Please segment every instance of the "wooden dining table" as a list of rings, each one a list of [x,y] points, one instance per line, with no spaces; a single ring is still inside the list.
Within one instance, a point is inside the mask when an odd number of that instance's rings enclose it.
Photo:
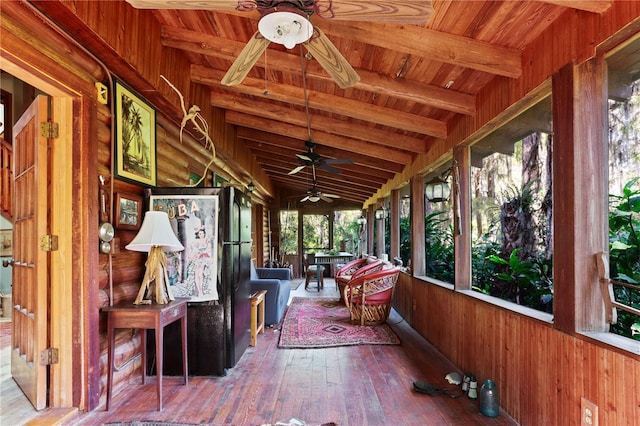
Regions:
[[[342,265],[347,263],[353,259],[353,254],[346,252],[341,252],[336,254],[315,253],[315,264],[323,265],[328,266],[331,272],[330,275],[333,277],[335,274],[335,269],[334,271],[336,265]]]

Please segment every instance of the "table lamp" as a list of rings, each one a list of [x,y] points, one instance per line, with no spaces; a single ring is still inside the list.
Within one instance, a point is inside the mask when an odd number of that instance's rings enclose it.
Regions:
[[[167,213],[162,211],[147,211],[139,232],[126,248],[131,251],[148,252],[148,258],[145,264],[146,269],[142,284],[134,304],[151,304],[153,300],[145,298],[151,291],[151,286],[155,281],[155,304],[165,304],[174,299],[169,287],[165,251],[183,251],[184,247],[177,238],[171,226]]]

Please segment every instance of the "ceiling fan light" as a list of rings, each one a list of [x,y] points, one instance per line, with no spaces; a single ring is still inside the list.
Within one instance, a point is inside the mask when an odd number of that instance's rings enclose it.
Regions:
[[[312,202],[318,202],[320,199],[320,197],[316,195],[312,195],[308,197],[308,200]]]
[[[263,16],[258,23],[258,28],[263,37],[272,42],[284,45],[286,48],[291,49],[296,45],[307,41],[313,33],[313,27],[309,20],[304,16],[294,12],[282,11],[276,11]]]

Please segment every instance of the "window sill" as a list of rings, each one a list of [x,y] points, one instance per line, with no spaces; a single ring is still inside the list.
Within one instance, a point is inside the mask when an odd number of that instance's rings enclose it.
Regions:
[[[540,321],[549,325],[553,325],[553,315],[548,313],[529,308],[472,290],[457,290],[457,292],[464,295],[487,303],[512,312],[518,314]],[[598,342],[600,346],[605,345],[610,346],[612,350],[616,350],[635,355],[640,357],[640,342],[629,338],[606,332],[577,332],[576,334],[584,338]],[[435,285],[449,290],[456,291],[453,285],[427,276],[419,276],[415,278],[428,284]]]
[[[520,305],[495,297],[471,290],[455,290],[454,285],[426,276],[414,277],[428,283],[460,293],[472,298],[485,302],[509,311],[529,317],[548,324],[553,324],[553,315],[551,314]]]
[[[640,357],[640,341],[635,340],[615,334],[607,332],[578,332],[577,334],[607,345],[619,350],[625,351]]]

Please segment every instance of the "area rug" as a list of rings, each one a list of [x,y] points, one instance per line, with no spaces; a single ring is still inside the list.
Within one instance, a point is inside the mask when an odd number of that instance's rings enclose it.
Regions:
[[[294,297],[285,315],[282,326],[279,344],[279,348],[320,348],[357,345],[400,345],[400,339],[387,324],[376,326],[363,326],[352,324],[350,320],[349,311],[343,303],[335,299]]]

